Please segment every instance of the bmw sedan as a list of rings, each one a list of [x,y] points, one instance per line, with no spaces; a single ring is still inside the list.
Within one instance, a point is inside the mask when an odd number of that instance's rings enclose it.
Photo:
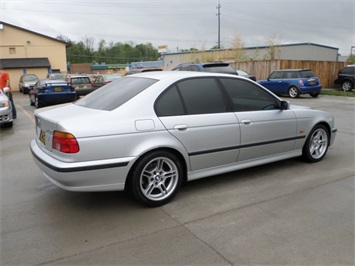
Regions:
[[[224,74],[177,71],[150,72],[127,76],[107,85],[76,102],[55,108],[35,110],[36,136],[31,143],[31,150],[36,163],[48,180],[60,188],[71,191],[96,191],[129,190],[136,200],[148,206],[160,206],[170,201],[177,193],[183,182],[300,156],[307,162],[319,162],[326,154],[329,146],[333,143],[336,133],[333,116],[327,112],[299,106],[292,106],[252,80],[234,75]]]

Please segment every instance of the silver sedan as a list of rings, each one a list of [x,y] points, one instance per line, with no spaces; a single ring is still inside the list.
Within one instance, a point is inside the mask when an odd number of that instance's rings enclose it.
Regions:
[[[226,74],[163,71],[138,74],[125,77],[106,85],[76,102],[58,107],[45,108],[35,111],[36,127],[36,137],[31,143],[31,150],[36,163],[47,178],[60,188],[71,191],[96,191],[129,190],[135,199],[148,206],[160,206],[171,200],[177,193],[183,182],[300,156],[307,162],[319,162],[326,154],[329,146],[333,143],[336,133],[334,118],[330,113],[299,106],[292,106],[250,79]]]

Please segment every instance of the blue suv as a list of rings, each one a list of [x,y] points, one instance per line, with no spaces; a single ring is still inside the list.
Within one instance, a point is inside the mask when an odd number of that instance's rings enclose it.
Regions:
[[[273,71],[267,79],[268,80],[261,80],[257,81],[258,83],[277,95],[287,95],[292,98],[296,98],[303,94],[309,94],[313,97],[318,97],[321,91],[321,85],[320,80],[316,76],[311,69],[286,69],[284,70],[279,70]]]

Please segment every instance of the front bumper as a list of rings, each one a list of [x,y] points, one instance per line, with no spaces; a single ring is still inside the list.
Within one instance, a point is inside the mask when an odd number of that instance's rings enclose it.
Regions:
[[[5,108],[0,108],[0,124],[2,124],[11,123],[13,120],[12,112],[12,108],[10,107],[3,107]]]
[[[36,140],[32,140],[30,148],[35,162],[47,179],[57,186],[65,190],[72,191],[80,191],[84,192],[97,191],[120,191],[124,190],[127,176],[135,158],[133,157],[105,160],[78,162],[64,162],[56,159],[49,155],[38,146]]]

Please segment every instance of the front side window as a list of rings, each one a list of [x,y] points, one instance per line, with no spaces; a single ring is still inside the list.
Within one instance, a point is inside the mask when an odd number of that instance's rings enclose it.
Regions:
[[[274,72],[270,75],[269,79],[282,79],[283,74],[284,73],[280,71],[276,71]]]
[[[258,86],[249,81],[243,80],[226,78],[222,78],[221,81],[226,90],[231,98],[233,107],[233,111],[237,112],[250,111],[271,110],[275,109],[279,109],[279,104],[277,99],[267,92]]]

